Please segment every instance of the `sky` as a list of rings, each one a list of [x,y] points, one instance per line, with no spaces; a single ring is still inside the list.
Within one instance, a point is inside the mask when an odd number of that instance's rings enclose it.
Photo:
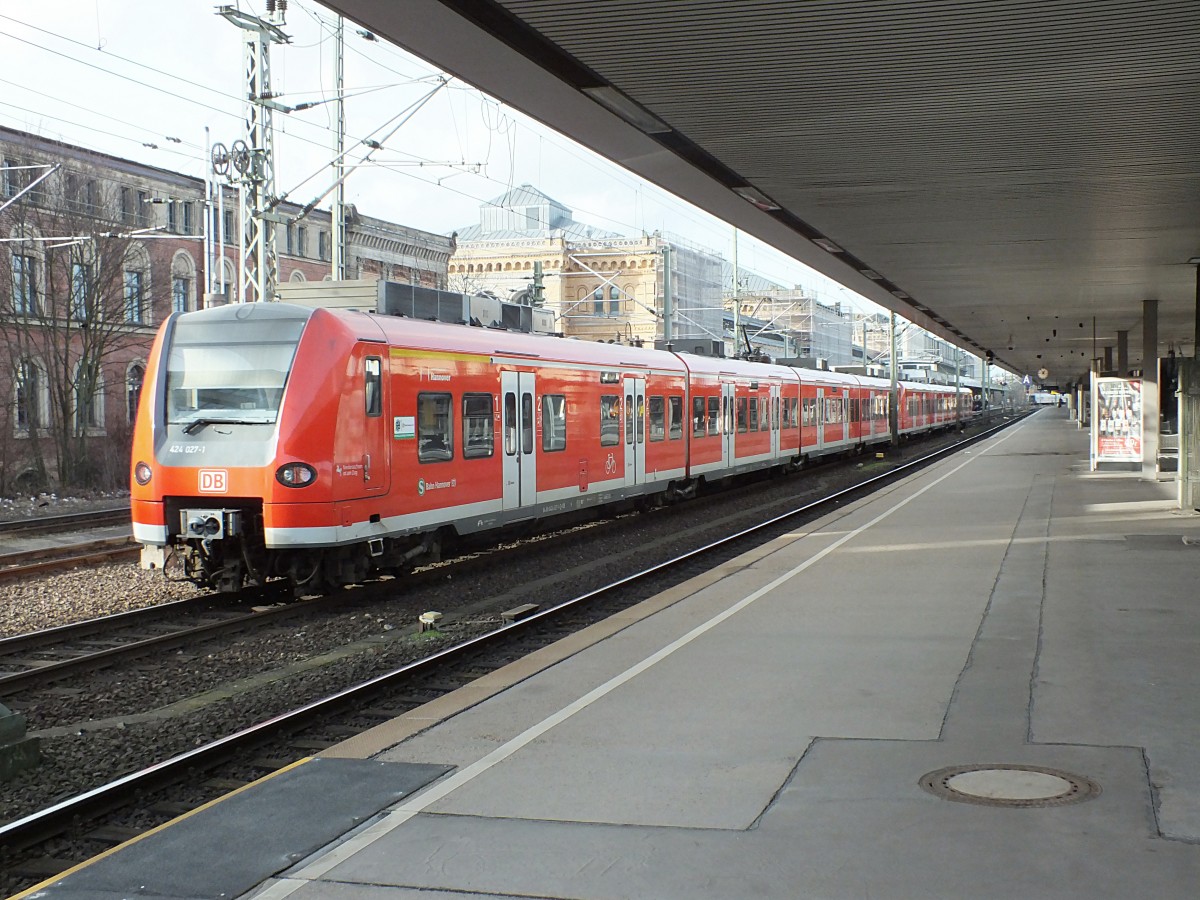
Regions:
[[[573,210],[576,220],[628,236],[659,230],[732,259],[733,228],[398,48],[360,33],[358,26],[347,21],[344,54],[348,163],[365,160],[347,179],[346,199],[365,214],[445,235],[478,221],[480,205],[525,182]],[[39,3],[0,0],[0,124],[197,177],[206,174],[209,145],[244,139],[243,31],[202,0],[51,0]],[[290,41],[271,48],[271,87],[284,106],[315,103],[311,108],[275,114],[276,192],[304,205],[332,186],[334,14],[312,0],[289,0],[284,30]],[[843,302],[872,313],[880,308],[817,272],[742,233],[737,238],[738,264],[786,286],[800,285],[824,303]],[[234,0],[228,5],[250,15],[265,15],[265,0]],[[363,140],[381,141],[383,148],[371,152]]]

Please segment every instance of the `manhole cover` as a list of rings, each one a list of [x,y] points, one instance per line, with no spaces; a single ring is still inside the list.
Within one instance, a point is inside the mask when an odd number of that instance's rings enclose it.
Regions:
[[[1081,802],[1101,794],[1100,786],[1087,778],[1048,768],[1017,765],[975,765],[949,767],[929,773],[920,779],[921,786],[935,795],[954,801],[994,806],[1023,808],[1057,806]]]

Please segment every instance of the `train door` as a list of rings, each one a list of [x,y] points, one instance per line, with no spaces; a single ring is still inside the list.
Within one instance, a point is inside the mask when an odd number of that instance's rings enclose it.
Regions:
[[[819,451],[823,450],[825,446],[825,420],[826,416],[825,399],[825,387],[816,387],[816,450]]]
[[[625,460],[625,486],[630,487],[644,483],[646,479],[646,450],[645,437],[646,403],[645,397],[646,381],[642,378],[625,378],[623,388]]]
[[[380,351],[387,349],[377,344],[360,344],[358,350],[363,360],[364,403],[365,421],[363,444],[364,488],[367,496],[386,493],[389,489],[391,468],[389,456],[391,433],[391,421],[384,413],[384,388],[388,380],[386,369],[388,356]]]
[[[736,458],[736,446],[735,403],[736,387],[734,383],[725,382],[721,384],[722,398],[722,419],[721,424],[722,446],[722,457],[723,467],[727,469],[734,465]]]
[[[391,469],[389,454],[392,437],[393,420],[386,414],[385,389],[388,379],[386,369],[388,362],[387,345],[363,342],[356,345],[353,351],[354,375],[348,384],[335,434],[334,457],[338,477],[335,481],[335,500],[346,500],[372,497],[388,493]]]
[[[779,458],[781,450],[781,386],[773,383],[770,387],[769,413],[770,417],[771,452],[772,458]]]
[[[503,510],[534,506],[536,499],[535,412],[535,373],[504,371],[502,377],[503,483]]]
[[[842,430],[841,439],[844,444],[848,443],[851,432],[851,402],[849,389],[842,389],[841,393],[842,399]]]

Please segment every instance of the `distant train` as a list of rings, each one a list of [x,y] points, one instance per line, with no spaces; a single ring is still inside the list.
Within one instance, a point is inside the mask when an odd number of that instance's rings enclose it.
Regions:
[[[164,565],[168,551],[180,553],[187,578],[202,586],[228,592],[283,577],[303,593],[361,581],[373,571],[394,571],[437,558],[446,542],[623,501],[655,502],[692,496],[701,483],[759,469],[799,467],[808,459],[889,442],[890,383],[885,380],[760,363],[347,311],[259,302],[173,315],[163,324],[153,346],[134,434],[131,473],[133,529],[146,568]],[[898,388],[899,432],[904,435],[947,427],[972,414],[971,389],[901,382]]]

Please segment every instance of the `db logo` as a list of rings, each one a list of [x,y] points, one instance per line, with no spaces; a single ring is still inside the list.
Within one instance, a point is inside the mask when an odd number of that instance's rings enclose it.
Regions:
[[[200,493],[225,493],[227,490],[227,472],[224,470],[200,470],[198,489]]]

